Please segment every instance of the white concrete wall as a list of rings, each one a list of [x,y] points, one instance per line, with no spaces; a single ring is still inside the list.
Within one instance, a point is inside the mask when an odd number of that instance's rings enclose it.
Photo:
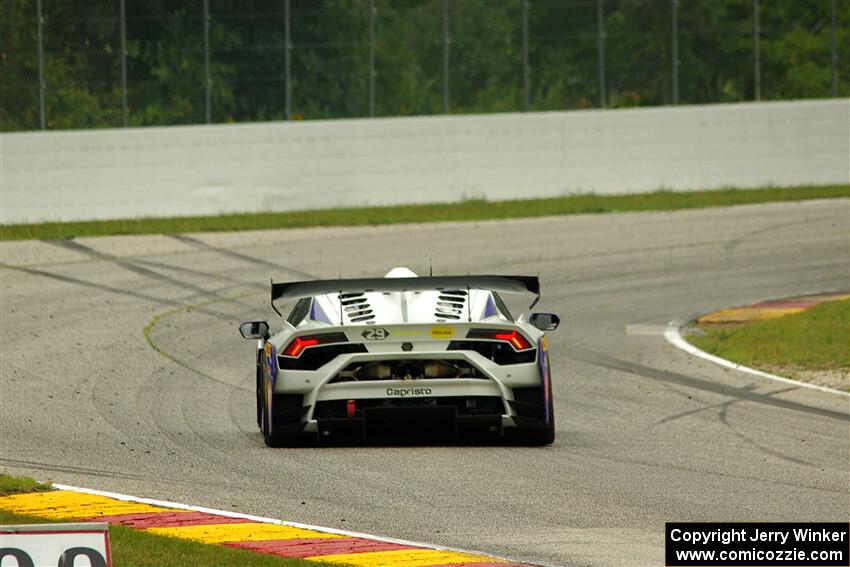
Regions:
[[[275,211],[386,204],[454,201],[482,196],[490,200],[556,196],[587,191],[605,194],[646,192],[663,188],[690,190],[737,186],[850,183],[850,99],[541,113],[347,120],[0,134],[0,223],[209,214],[250,211]]]

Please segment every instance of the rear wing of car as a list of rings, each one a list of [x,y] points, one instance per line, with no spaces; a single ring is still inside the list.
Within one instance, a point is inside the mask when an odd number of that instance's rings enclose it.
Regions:
[[[534,276],[478,275],[467,275],[463,276],[444,276],[385,278],[372,278],[321,280],[271,283],[271,307],[280,314],[274,304],[276,300],[286,299],[290,300],[334,293],[427,291],[483,289],[500,293],[529,294],[534,296],[530,309],[539,301],[540,295],[539,277]]]

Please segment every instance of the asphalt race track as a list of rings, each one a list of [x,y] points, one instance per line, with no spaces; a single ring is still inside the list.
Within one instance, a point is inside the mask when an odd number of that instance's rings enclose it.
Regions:
[[[0,470],[69,484],[489,552],[514,558],[560,565],[662,565],[664,521],[847,521],[850,509],[850,399],[729,371],[675,349],[659,335],[668,321],[724,306],[850,287],[850,203],[847,199],[674,212],[597,215],[510,221],[189,235],[93,238],[68,241],[0,243],[2,310],[0,409]],[[237,323],[249,318],[276,318],[268,306],[269,280],[377,276],[400,264],[426,274],[431,256],[435,273],[540,273],[544,295],[537,310],[561,313],[562,328],[550,335],[557,428],[556,444],[545,448],[498,446],[418,446],[267,449],[255,425],[253,344],[238,337]],[[626,334],[626,325],[641,325],[641,333]]]

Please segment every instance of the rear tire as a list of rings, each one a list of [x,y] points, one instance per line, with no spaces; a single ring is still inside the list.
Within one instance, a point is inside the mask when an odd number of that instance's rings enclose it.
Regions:
[[[274,416],[269,414],[265,400],[265,396],[258,393],[258,410],[260,422],[260,427],[265,445],[275,448],[282,447],[292,447],[301,446],[306,439],[299,425],[294,425],[279,424],[276,428]],[[275,432],[275,429],[287,428],[284,433]]]
[[[258,368],[256,382],[256,418],[258,427],[262,430],[263,426],[263,411],[264,405],[263,396],[261,388],[261,376]]]
[[[522,445],[533,446],[541,446],[553,444],[555,437],[554,417],[550,414],[550,422],[545,428],[525,429],[520,434],[520,442]]]
[[[262,415],[262,420],[261,429],[265,445],[272,448],[284,446],[284,442],[279,436],[272,434],[273,428],[272,418],[269,415],[264,404],[261,411]]]
[[[548,415],[549,417],[548,424],[543,427],[527,428],[521,428],[518,432],[518,439],[520,444],[530,446],[542,446],[552,444],[555,438],[555,423],[554,408],[551,382],[551,378],[548,385]]]

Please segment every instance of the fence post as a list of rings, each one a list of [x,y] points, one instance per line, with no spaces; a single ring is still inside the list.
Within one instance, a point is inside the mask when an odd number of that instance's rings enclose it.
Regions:
[[[443,88],[443,114],[449,114],[449,54],[450,45],[449,24],[449,0],[443,0]]]
[[[38,62],[39,84],[39,107],[40,129],[43,130],[46,128],[45,110],[45,91],[44,68],[43,39],[43,25],[42,0],[37,0],[37,30]]]
[[[375,66],[375,27],[376,11],[375,0],[370,0],[369,7],[369,117],[375,117],[375,79],[376,75]]]
[[[761,84],[760,61],[760,34],[759,11],[759,5],[758,0],[753,0],[753,31],[754,53],[754,98],[757,102],[761,100]]]
[[[120,5],[121,48],[121,75],[122,97],[122,123],[125,128],[128,124],[127,89],[127,62],[126,15],[126,11],[125,0],[121,0]]]
[[[831,3],[831,95],[834,99],[838,96],[837,89],[837,81],[838,77],[837,68],[837,47],[836,40],[837,18],[837,4],[836,0],[832,0]]]
[[[603,0],[597,0],[597,20],[598,66],[598,94],[600,107],[606,107],[606,92],[605,69],[605,46],[604,11]]]
[[[205,74],[205,116],[207,125],[211,123],[211,86],[210,63],[210,50],[209,27],[210,21],[209,0],[204,0],[203,4],[204,16],[203,14],[204,24],[204,54],[205,60],[204,64]]]
[[[673,105],[679,105],[679,67],[678,30],[678,6],[679,0],[672,0],[672,73]]]
[[[529,53],[529,0],[523,0],[522,23],[523,47],[523,79],[524,101],[524,111],[529,111],[531,106],[530,101],[530,76]]]
[[[290,33],[290,0],[285,0],[284,8],[285,10],[285,94],[285,106],[286,120],[290,120],[292,115],[291,110],[291,96],[292,92],[291,85],[291,55],[292,45]]]

